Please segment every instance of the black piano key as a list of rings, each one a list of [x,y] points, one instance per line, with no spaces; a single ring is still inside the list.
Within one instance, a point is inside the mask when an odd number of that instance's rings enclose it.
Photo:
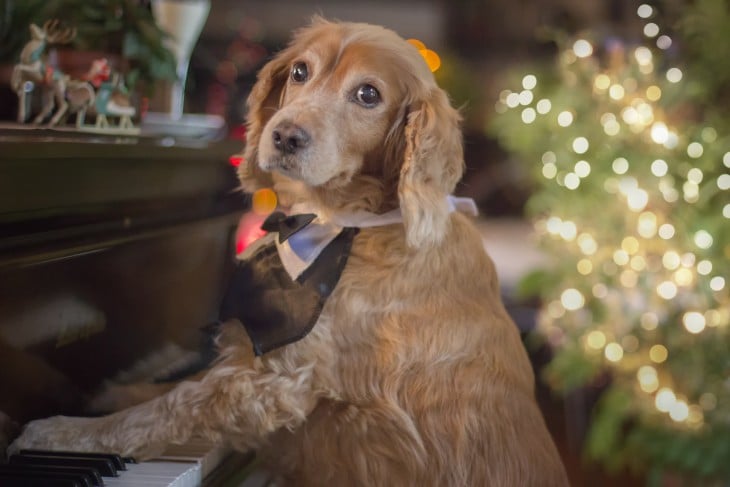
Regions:
[[[117,470],[126,470],[125,461],[120,455],[108,453],[88,452],[73,452],[63,451],[22,449],[19,453],[25,455],[60,456],[78,458],[101,458],[110,460]]]
[[[103,487],[104,483],[100,473],[95,469],[91,468],[51,465],[42,465],[34,464],[30,465],[14,464],[5,464],[0,466],[0,476],[10,474],[24,472],[38,472],[46,474],[66,474],[78,476],[82,481],[82,485],[90,487]],[[0,481],[0,486],[3,484]]]
[[[110,460],[102,458],[76,457],[67,457],[60,453],[56,456],[32,455],[14,455],[9,458],[9,463],[14,464],[25,464],[66,465],[71,466],[88,467],[97,469],[102,476],[109,476],[114,477],[118,476],[117,471],[113,464]]]

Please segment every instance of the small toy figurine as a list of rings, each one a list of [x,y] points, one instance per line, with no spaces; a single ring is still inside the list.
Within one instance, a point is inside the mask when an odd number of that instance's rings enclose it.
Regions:
[[[24,123],[28,117],[28,95],[37,87],[41,89],[43,100],[42,111],[34,118],[33,123],[40,124],[57,108],[47,125],[55,126],[70,113],[76,113],[76,126],[78,130],[99,133],[134,135],[141,131],[133,125],[132,118],[136,113],[136,109],[131,105],[129,95],[118,74],[112,72],[107,59],[96,59],[82,79],[73,79],[47,63],[47,50],[50,45],[70,42],[76,36],[76,30],[72,28],[60,28],[59,20],[48,20],[41,28],[34,24],[30,25],[31,39],[22,49],[19,63],[15,65],[11,77],[11,86],[18,96],[18,123]],[[86,124],[86,116],[89,109],[96,113],[95,125]],[[118,123],[111,123],[109,118],[118,118]]]
[[[85,125],[83,118],[77,118],[77,127],[82,130],[100,132],[131,134],[139,133],[139,128],[134,126],[131,119],[136,114],[136,110],[131,104],[127,88],[123,84],[120,77],[117,73],[113,73],[107,59],[102,58],[94,61],[90,69],[83,77],[86,83],[90,84],[95,89],[95,102],[92,102],[96,115],[96,122],[94,126]],[[108,117],[119,117],[119,123],[115,125],[110,123]]]
[[[42,111],[34,118],[34,123],[39,124],[51,113],[57,104],[58,108],[48,124],[55,125],[64,116],[69,108],[66,96],[68,77],[58,70],[48,65],[46,61],[47,56],[46,51],[49,45],[68,43],[76,36],[76,30],[71,28],[59,29],[59,20],[50,20],[45,22],[42,29],[34,24],[30,24],[31,39],[24,47],[21,53],[19,63],[15,65],[11,76],[11,86],[19,98],[17,122],[24,123],[28,115],[27,110],[27,95],[36,85],[42,88],[43,104]]]

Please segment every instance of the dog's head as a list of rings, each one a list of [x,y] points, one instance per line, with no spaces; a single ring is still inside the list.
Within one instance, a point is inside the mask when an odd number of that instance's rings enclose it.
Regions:
[[[290,45],[261,69],[248,101],[248,137],[245,155],[246,163],[240,166],[239,173],[244,189],[250,191],[283,180],[297,180],[323,205],[332,209],[364,209],[381,212],[400,206],[404,217],[408,244],[414,247],[439,242],[446,231],[448,219],[447,195],[452,192],[463,172],[463,156],[459,114],[449,103],[447,95],[437,85],[431,72],[417,49],[390,30],[366,24],[335,23],[315,18],[312,25],[297,32]]]

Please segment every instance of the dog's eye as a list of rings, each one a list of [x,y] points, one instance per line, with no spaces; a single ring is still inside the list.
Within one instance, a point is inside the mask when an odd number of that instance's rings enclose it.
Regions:
[[[306,64],[302,62],[298,62],[293,65],[291,71],[291,78],[294,82],[298,83],[302,83],[308,80],[308,69]]]
[[[380,95],[377,89],[371,85],[366,84],[359,87],[355,93],[355,100],[360,104],[367,108],[371,108],[378,104],[380,100]]]

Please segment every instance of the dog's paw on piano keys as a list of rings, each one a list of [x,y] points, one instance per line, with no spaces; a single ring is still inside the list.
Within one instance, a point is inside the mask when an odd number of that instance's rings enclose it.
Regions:
[[[94,425],[98,418],[69,417],[64,416],[56,416],[32,421],[23,426],[20,436],[13,441],[8,448],[8,455],[12,455],[23,449],[61,450],[70,451],[101,451],[94,432]]]
[[[98,417],[81,417],[55,416],[47,418],[31,421],[24,426],[20,435],[8,448],[8,456],[24,449],[70,451],[68,452],[88,452],[115,453],[139,459],[147,459],[160,454],[166,447],[165,443],[153,442],[139,435],[125,435],[123,431],[124,427],[113,420],[114,416]]]

